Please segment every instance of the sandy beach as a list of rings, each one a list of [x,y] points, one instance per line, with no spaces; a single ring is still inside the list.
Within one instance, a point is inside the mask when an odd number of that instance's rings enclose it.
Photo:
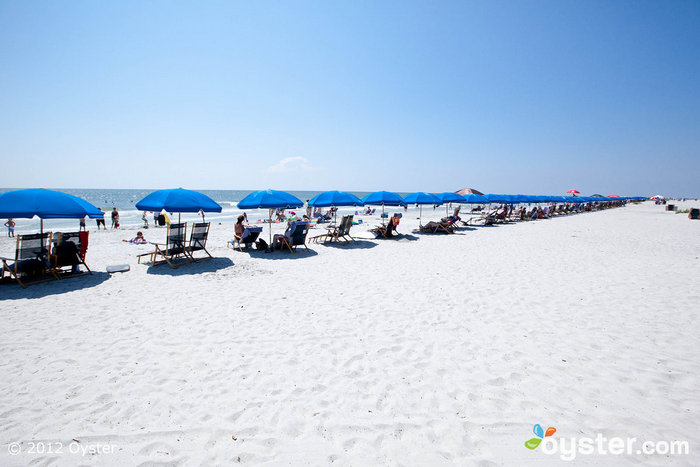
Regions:
[[[87,261],[95,274],[22,288],[17,285],[0,286],[0,465],[289,465],[563,465],[559,456],[525,448],[535,424],[556,428],[555,438],[606,436],[658,441],[687,440],[691,454],[679,456],[655,454],[579,455],[565,464],[594,466],[697,465],[699,453],[700,373],[700,289],[700,223],[650,203],[538,221],[462,229],[452,236],[413,233],[418,224],[412,209],[401,221],[398,240],[375,240],[366,230],[380,219],[363,217],[365,225],[352,228],[357,241],[348,246],[309,244],[310,252],[242,253],[226,248],[234,224],[213,225],[207,247],[215,259],[174,269],[137,264],[136,255],[153,247],[124,243],[136,230],[91,232]],[[106,266],[129,262],[132,271],[109,276]],[[166,229],[147,229],[148,240],[163,241]],[[12,254],[14,240],[0,238],[0,254]],[[41,442],[62,452],[27,452]],[[424,222],[444,214],[440,210],[423,214]],[[20,443],[21,452],[12,456],[10,443]]]

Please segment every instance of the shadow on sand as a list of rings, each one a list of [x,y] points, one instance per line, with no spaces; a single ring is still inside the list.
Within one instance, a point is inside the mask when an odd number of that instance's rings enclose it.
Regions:
[[[156,275],[166,275],[173,276],[192,275],[213,272],[224,269],[234,265],[233,261],[229,258],[225,257],[216,257],[212,259],[202,260],[195,263],[191,263],[181,262],[179,267],[177,269],[173,269],[167,264],[160,264],[156,266],[150,266],[147,270],[147,274]]]
[[[20,286],[20,284],[13,280],[0,284],[1,295],[1,299],[16,299],[27,298],[31,299],[66,293],[73,291],[95,287],[109,279],[110,274],[106,272],[101,272],[93,271],[92,275],[86,273],[64,278],[60,280],[52,280],[30,285],[25,289]]]
[[[419,237],[415,235],[411,234],[400,234],[395,237],[391,239],[387,239],[381,238],[384,240],[393,240],[401,242],[415,241],[419,239]]]
[[[357,239],[357,240],[346,243],[331,242],[323,243],[318,243],[318,245],[331,248],[344,249],[342,250],[351,249],[368,249],[376,247],[377,243],[367,240]]]
[[[265,252],[267,251],[254,249],[240,251],[236,250],[234,251],[238,254],[247,254],[252,258],[270,260],[277,260],[302,259],[312,257],[318,255],[316,251],[310,248],[307,250],[301,246],[296,248],[295,252],[293,253],[286,249],[279,251]]]

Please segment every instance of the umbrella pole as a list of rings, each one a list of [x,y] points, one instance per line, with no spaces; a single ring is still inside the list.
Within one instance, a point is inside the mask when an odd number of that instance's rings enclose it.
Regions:
[[[384,208],[384,204],[382,204],[382,217],[381,215],[382,221],[382,226],[384,226],[384,215],[385,211]]]
[[[272,240],[271,227],[271,223],[272,209],[270,209],[268,210],[269,216],[269,243],[271,249],[272,247]]]
[[[178,224],[182,223],[181,222],[181,213],[178,213]]]
[[[419,205],[419,227],[423,226],[422,225],[422,205]]]
[[[40,232],[43,236],[43,219],[44,218],[40,219]]]

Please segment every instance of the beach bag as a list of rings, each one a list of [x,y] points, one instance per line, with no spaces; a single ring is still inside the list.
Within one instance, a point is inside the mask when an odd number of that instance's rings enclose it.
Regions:
[[[259,250],[265,250],[268,248],[268,244],[262,239],[258,239],[256,243],[256,249]]]

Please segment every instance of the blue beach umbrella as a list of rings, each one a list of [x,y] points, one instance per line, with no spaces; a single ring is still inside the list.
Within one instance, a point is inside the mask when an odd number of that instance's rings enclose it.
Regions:
[[[419,225],[421,225],[422,213],[422,205],[434,205],[436,206],[442,204],[439,198],[435,195],[429,193],[421,192],[418,192],[407,195],[403,199],[406,204],[415,204],[419,206]]]
[[[446,205],[446,212],[447,214],[449,207],[447,206],[451,203],[465,203],[465,197],[457,193],[451,192],[443,192],[434,195],[441,201],[441,203]]]
[[[26,189],[7,192],[0,194],[0,218],[32,218],[37,215],[41,220],[41,229],[43,233],[43,219],[79,219],[87,216],[91,218],[102,218],[104,213],[92,204],[76,196],[61,192],[44,189]]]
[[[463,201],[468,204],[489,204],[489,200],[487,199],[485,195],[471,194],[469,194],[464,196],[465,200]]]
[[[303,202],[294,196],[286,192],[268,189],[254,192],[243,198],[236,206],[240,209],[268,209],[269,215],[269,229],[270,245],[272,244],[271,223],[272,210],[280,208],[283,209],[298,208],[303,206]]]
[[[443,204],[441,200],[435,195],[429,193],[421,192],[417,192],[408,195],[403,198],[403,201],[407,204],[425,205],[430,204],[435,205],[439,205]]]
[[[401,196],[395,193],[386,191],[378,191],[367,195],[362,199],[363,203],[367,205],[397,206],[403,206],[406,204]]]
[[[309,201],[308,205],[312,207],[328,207],[351,206],[363,206],[364,204],[360,199],[353,194],[335,190],[337,191],[326,191],[315,196]],[[337,211],[334,214],[334,223],[337,219]]]
[[[401,196],[395,193],[386,191],[380,191],[372,193],[365,196],[362,200],[365,205],[382,205],[382,225],[384,221],[384,206],[405,206],[406,204]]]
[[[436,194],[435,195],[443,204],[452,203],[465,203],[465,197],[457,193],[449,192],[445,192]],[[475,195],[478,196],[480,195]]]
[[[511,202],[511,198],[510,195],[500,194],[486,194],[485,197],[488,201],[490,203],[507,203]]]
[[[163,210],[170,212],[178,212],[178,214],[185,212],[221,212],[223,208],[209,197],[201,193],[194,191],[181,188],[175,189],[166,189],[154,191],[135,204],[136,208],[143,211],[150,211],[159,212]]]
[[[254,192],[243,198],[236,206],[240,209],[274,209],[281,208],[285,209],[294,208],[298,208],[303,206],[303,202],[294,196],[286,192],[268,189]]]
[[[363,206],[364,202],[354,195],[350,193],[339,191],[326,191],[315,196],[308,202],[309,206],[316,207],[327,207],[350,206]]]

